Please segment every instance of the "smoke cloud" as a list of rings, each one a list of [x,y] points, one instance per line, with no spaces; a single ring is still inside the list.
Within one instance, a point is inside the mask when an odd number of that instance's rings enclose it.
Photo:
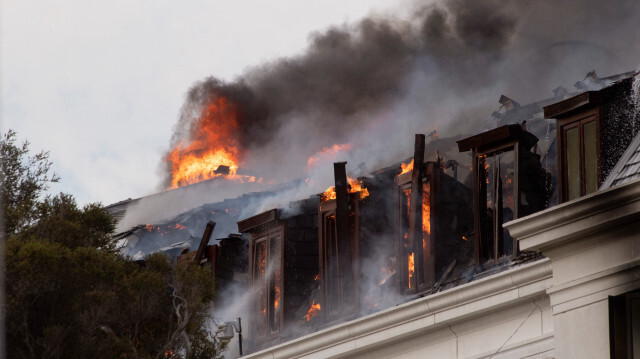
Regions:
[[[188,92],[170,146],[195,139],[202,129],[197,121],[203,109],[215,98],[226,97],[238,107],[238,126],[230,135],[240,145],[239,165],[275,182],[313,176],[303,172],[309,158],[324,148],[349,142],[350,148],[337,160],[348,160],[356,166],[364,161],[371,170],[410,155],[414,132],[429,132],[436,127],[440,134],[469,134],[492,128],[488,115],[499,106],[496,100],[504,93],[522,103],[550,97],[552,89],[562,85],[569,88],[593,68],[602,76],[632,70],[639,62],[640,46],[636,38],[640,16],[639,5],[634,0],[620,0],[605,3],[593,0],[567,1],[490,1],[455,0],[414,4],[413,16],[403,19],[374,15],[354,24],[342,24],[311,35],[308,49],[302,54],[257,65],[232,82],[225,82],[213,77],[196,82]],[[163,188],[169,181],[171,173],[167,173]],[[328,169],[319,165],[318,172]]]

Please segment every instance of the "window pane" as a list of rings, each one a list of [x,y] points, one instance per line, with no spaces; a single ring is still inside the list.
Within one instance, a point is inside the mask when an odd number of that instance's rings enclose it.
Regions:
[[[513,220],[515,216],[514,178],[515,174],[515,153],[512,149],[497,155],[499,162],[499,177],[497,178],[496,191],[499,195],[496,200],[498,201],[496,208],[499,221],[498,222],[499,227],[497,230],[500,241],[498,244],[499,252],[499,256],[511,256],[513,253],[513,239],[510,235],[507,229],[503,228],[502,224]]]
[[[598,183],[597,176],[596,130],[596,121],[592,121],[585,124],[583,128],[583,134],[585,173],[586,194],[588,194],[596,191]]]
[[[494,258],[494,193],[493,164],[493,157],[489,157],[485,155],[478,158],[478,165],[480,185],[480,222],[482,236],[480,240],[482,249],[481,258],[484,261]]]
[[[340,268],[340,274],[342,298],[342,305],[347,308],[352,308],[355,304],[355,300],[354,296],[355,292],[354,283],[354,275],[351,264]],[[349,248],[349,253],[353,254],[353,248],[352,244],[357,241],[355,224],[356,224],[354,211],[350,210],[348,215],[349,235],[348,241],[350,241]],[[347,252],[343,253],[340,253],[340,256],[345,256]],[[350,264],[353,257],[349,257],[349,262]]]
[[[269,248],[270,252],[269,259],[270,285],[269,296],[269,304],[270,308],[269,313],[269,318],[270,328],[272,332],[278,331],[279,327],[280,310],[282,305],[281,296],[281,255],[280,236],[275,236],[270,239],[270,244]]]
[[[267,290],[265,277],[266,261],[266,241],[264,240],[256,243],[254,266],[254,282],[258,289],[257,308],[256,307],[257,312],[256,329],[259,334],[265,334],[267,307]]]
[[[479,163],[481,174],[480,178],[486,175],[486,207],[484,217],[483,229],[485,233],[482,239],[485,259],[496,259],[513,255],[513,240],[508,231],[502,227],[503,223],[513,220],[515,216],[515,194],[514,190],[515,180],[515,152],[512,147],[500,152],[487,155],[480,159]]]
[[[336,224],[335,215],[331,215],[326,217],[325,218],[325,245],[326,255],[325,264],[327,277],[324,279],[327,286],[327,301],[329,313],[335,313],[339,310],[340,296],[339,269],[337,245]]]
[[[411,185],[409,184],[400,187],[400,211],[401,233],[402,237],[400,242],[402,247],[402,251],[403,255],[401,256],[402,270],[404,289],[414,289],[415,286],[412,282],[415,270],[414,264],[412,258],[408,240],[409,234],[409,219],[411,192]]]
[[[567,182],[567,199],[570,200],[574,199],[580,196],[580,147],[579,128],[575,127],[570,129],[566,130],[566,160]]]
[[[429,261],[432,260],[430,251],[431,247],[431,213],[430,202],[431,198],[429,182],[424,182],[423,185],[422,212],[422,262],[419,268],[421,274],[419,277],[423,283],[426,282],[429,273],[427,273],[428,268],[430,268]]]

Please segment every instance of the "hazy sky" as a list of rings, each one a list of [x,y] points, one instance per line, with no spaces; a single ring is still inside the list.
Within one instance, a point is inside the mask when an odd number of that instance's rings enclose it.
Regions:
[[[27,139],[33,151],[49,150],[61,182],[51,189],[55,193],[62,191],[74,194],[80,203],[96,201],[108,204],[130,197],[135,198],[154,192],[159,181],[158,166],[162,153],[166,150],[186,92],[194,82],[212,75],[230,81],[250,67],[281,57],[299,54],[305,47],[310,34],[332,25],[355,21],[373,12],[403,14],[398,9],[408,2],[389,0],[360,0],[172,1],[2,0],[1,16],[2,131],[15,129],[21,141]]]

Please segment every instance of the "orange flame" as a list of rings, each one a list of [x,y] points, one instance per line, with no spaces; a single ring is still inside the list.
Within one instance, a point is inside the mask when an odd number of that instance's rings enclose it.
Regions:
[[[275,274],[275,283],[274,303],[274,307],[277,312],[279,305],[281,297],[280,282],[280,270],[277,270]]]
[[[403,174],[409,172],[413,170],[414,163],[414,159],[413,159],[407,164],[401,164],[401,173],[399,174]]]
[[[431,231],[430,210],[430,196],[429,192],[425,190],[424,192],[423,190],[422,211],[422,231],[428,235],[430,235]]]
[[[199,118],[192,126],[192,138],[188,144],[179,143],[166,155],[165,159],[171,172],[172,177],[169,189],[187,185],[222,176],[226,178],[243,182],[255,182],[256,178],[252,176],[242,176],[236,174],[240,155],[240,150],[236,135],[239,131],[238,114],[237,106],[224,97],[217,97],[203,110]],[[227,166],[229,171],[222,171],[220,166]]]
[[[175,224],[175,228],[179,230],[183,230],[186,229],[186,226],[181,225],[179,224]]]
[[[306,321],[308,322],[316,316],[318,315],[321,309],[321,307],[320,303],[315,304],[315,299],[314,299],[312,304],[305,316],[306,317]]]
[[[259,278],[264,278],[265,274],[266,266],[266,250],[263,244],[262,246],[258,247],[260,249],[257,251],[258,259],[258,268]],[[262,279],[260,282],[259,295],[260,305],[262,309],[261,314],[265,317],[267,309],[266,283]]]
[[[412,252],[408,257],[408,280],[409,288],[412,288],[412,278],[415,270],[414,257],[414,253]]]
[[[312,168],[316,166],[321,162],[329,162],[334,158],[336,154],[342,151],[346,151],[351,149],[351,145],[348,143],[344,144],[335,144],[330,147],[325,147],[320,151],[316,152],[313,156],[309,157],[307,163],[307,168]]]
[[[369,196],[368,189],[363,187],[362,181],[348,177],[348,193],[359,193],[359,197],[361,200]],[[336,198],[335,186],[331,186],[324,192],[320,195],[322,201],[326,201],[331,200]]]

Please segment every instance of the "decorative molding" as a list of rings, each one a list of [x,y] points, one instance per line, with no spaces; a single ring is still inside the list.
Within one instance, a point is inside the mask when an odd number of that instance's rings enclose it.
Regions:
[[[333,357],[347,356],[351,353],[369,350],[400,339],[432,330],[512,304],[529,300],[537,296],[546,295],[546,290],[549,286],[552,270],[550,260],[545,258],[538,261],[513,268],[509,270],[426,297],[418,299],[345,323],[294,340],[244,357],[242,358],[294,358],[313,354],[322,351],[330,351]]]
[[[575,239],[581,238],[594,233],[610,230],[621,225],[630,224],[640,227],[640,180],[637,181],[596,192],[531,215],[507,223],[503,226],[508,229],[511,235],[519,241],[521,250],[538,250],[543,251]]]

